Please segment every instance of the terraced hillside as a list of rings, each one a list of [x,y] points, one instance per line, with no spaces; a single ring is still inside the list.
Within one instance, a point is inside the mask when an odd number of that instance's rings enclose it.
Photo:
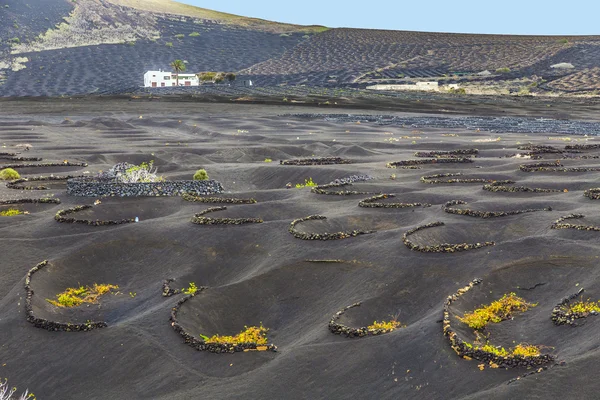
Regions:
[[[149,69],[168,68],[170,62],[177,58],[185,60],[188,72],[213,71],[233,71],[261,86],[296,85],[342,87],[364,87],[370,84],[411,83],[421,79],[489,86],[509,86],[525,77],[527,84],[541,92],[591,92],[597,90],[596,69],[600,67],[600,36],[576,37],[456,34],[355,29],[327,29],[323,27],[290,25],[222,13],[186,5],[169,0],[79,0],[75,2],[64,0],[31,1],[3,0],[0,9],[0,96],[46,95],[50,96],[95,93],[111,93],[141,86],[143,73]]]

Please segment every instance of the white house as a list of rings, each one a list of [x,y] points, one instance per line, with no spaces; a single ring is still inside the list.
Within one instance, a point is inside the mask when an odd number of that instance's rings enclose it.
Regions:
[[[158,70],[160,71],[147,71],[144,75],[144,87],[165,87],[176,86],[177,78],[177,74],[167,71]],[[179,73],[179,86],[199,86],[199,79],[196,74],[191,74]]]
[[[439,91],[439,83],[436,81],[428,81],[424,82],[416,82],[416,84],[380,84],[371,86],[367,86],[366,89],[377,90],[393,91],[397,90],[399,91],[403,90],[412,91]]]

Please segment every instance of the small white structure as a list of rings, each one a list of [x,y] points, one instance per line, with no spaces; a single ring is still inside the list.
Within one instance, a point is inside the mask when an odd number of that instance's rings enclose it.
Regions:
[[[144,75],[144,87],[171,87],[177,85],[177,74],[171,72],[159,70],[160,71],[147,71]],[[199,79],[197,75],[191,74],[179,73],[179,86],[199,86]]]
[[[439,83],[436,81],[429,81],[425,82],[417,82],[414,85],[410,84],[404,84],[392,85],[394,84],[386,85],[378,85],[368,86],[367,89],[376,90],[394,91],[396,90],[400,91],[404,90],[411,91],[439,91]]]

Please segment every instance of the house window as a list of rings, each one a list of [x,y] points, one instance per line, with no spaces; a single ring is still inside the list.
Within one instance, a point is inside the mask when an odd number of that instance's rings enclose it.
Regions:
[[[177,84],[174,82],[173,81],[172,86],[175,86]]]
[[[161,87],[165,87],[165,82],[161,82]]]
[[[191,82],[189,81],[185,81],[185,86],[191,86]]]
[[[152,77],[156,77],[156,75],[152,75]]]
[[[164,76],[164,80],[170,80],[170,76]]]
[[[157,87],[157,82],[152,82],[152,87]]]

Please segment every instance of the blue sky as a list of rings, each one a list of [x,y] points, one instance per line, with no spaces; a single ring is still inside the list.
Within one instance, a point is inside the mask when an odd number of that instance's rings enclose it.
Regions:
[[[511,34],[580,35],[600,35],[600,25],[597,21],[600,10],[600,4],[593,0],[544,1],[536,0],[447,0],[443,1],[437,0],[382,0],[376,1],[304,0],[300,1],[230,0],[223,2],[196,0],[178,0],[178,1],[202,7],[235,14],[282,22],[294,23],[303,25],[316,24],[332,27],[342,27],[449,32]],[[425,18],[417,18],[418,15],[426,15],[431,14]]]

